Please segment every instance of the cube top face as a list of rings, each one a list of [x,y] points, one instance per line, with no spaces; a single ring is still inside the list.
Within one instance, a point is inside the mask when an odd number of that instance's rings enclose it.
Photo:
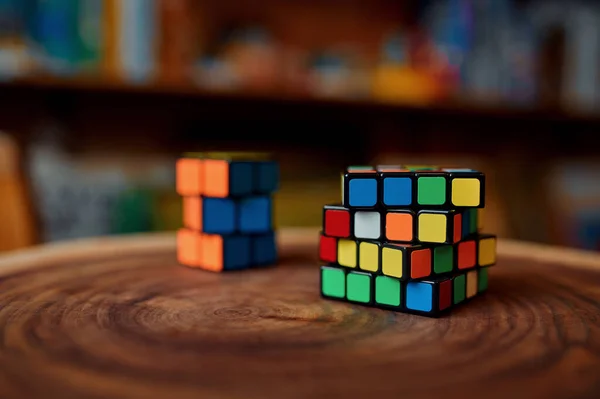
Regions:
[[[483,208],[485,204],[485,174],[472,169],[462,169],[442,168],[432,165],[378,165],[374,167],[364,166],[347,168],[342,176],[342,205],[352,208],[421,209]]]

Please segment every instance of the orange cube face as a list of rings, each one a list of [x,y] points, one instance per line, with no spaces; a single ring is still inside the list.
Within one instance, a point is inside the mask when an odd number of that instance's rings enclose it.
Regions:
[[[177,233],[177,259],[180,264],[191,267],[202,267],[202,255],[201,251],[202,243],[202,235],[187,229],[180,229]]]
[[[203,212],[202,207],[202,202],[203,202],[201,197],[183,197],[183,223],[185,227],[199,232],[203,231],[203,223],[202,216]]]
[[[177,161],[176,168],[176,191],[181,196],[198,196],[203,194],[203,177],[204,161],[199,159],[183,158]]]
[[[218,235],[204,235],[204,239],[202,241],[202,264],[204,269],[219,272],[224,269],[224,245],[222,236]]]
[[[224,160],[205,160],[204,163],[203,176],[202,176],[205,183],[204,188],[204,195],[209,197],[224,198],[228,197],[230,193],[229,194],[230,163]]]

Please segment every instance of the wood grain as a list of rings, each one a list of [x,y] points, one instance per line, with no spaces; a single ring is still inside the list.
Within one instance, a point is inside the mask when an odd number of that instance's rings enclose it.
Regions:
[[[489,293],[438,320],[325,301],[318,294],[317,230],[289,230],[281,233],[281,263],[277,268],[218,275],[176,265],[174,236],[164,234],[88,240],[36,248],[0,257],[0,397],[21,398],[365,398],[600,398],[600,259],[597,254],[505,241],[499,243],[499,264],[491,271]]]

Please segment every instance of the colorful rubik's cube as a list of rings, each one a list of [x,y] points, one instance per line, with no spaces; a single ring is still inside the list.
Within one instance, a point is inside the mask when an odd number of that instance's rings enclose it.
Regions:
[[[485,177],[483,173],[469,169],[453,169],[430,166],[391,166],[350,167],[342,175],[342,204],[324,205],[322,231],[320,236],[319,257],[324,264],[321,268],[321,293],[324,298],[362,304],[370,306],[435,317],[487,290],[488,284],[488,268],[496,263],[496,235],[483,233],[483,212],[485,205]]]
[[[264,154],[240,153],[195,153],[184,155],[176,164],[177,193],[183,198],[183,226],[177,233],[177,257],[180,264],[216,272],[245,269],[252,267],[276,264],[277,258],[277,245],[273,217],[273,195],[279,188],[279,164]]]

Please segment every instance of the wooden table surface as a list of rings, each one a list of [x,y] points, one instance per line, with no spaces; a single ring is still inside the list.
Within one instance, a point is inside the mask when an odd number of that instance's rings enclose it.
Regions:
[[[174,235],[148,235],[88,240],[41,247],[0,257],[0,398],[423,398],[600,398],[600,257],[595,254],[500,240],[498,263],[490,273],[490,289],[485,295],[441,319],[418,317],[322,300],[318,293],[317,230],[288,230],[280,232],[281,262],[276,268],[219,275],[183,267],[176,264]]]

